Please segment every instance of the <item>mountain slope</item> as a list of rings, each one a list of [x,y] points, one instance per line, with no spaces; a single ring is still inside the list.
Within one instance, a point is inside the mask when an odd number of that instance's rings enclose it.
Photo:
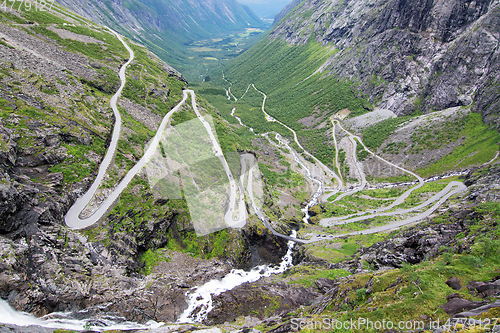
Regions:
[[[273,19],[283,8],[289,4],[291,0],[239,0],[239,2],[247,6],[261,18],[266,19]]]
[[[358,84],[357,90],[376,105],[393,111],[397,114],[425,113],[455,106],[465,106],[474,104],[474,110],[481,112],[485,121],[499,128],[498,111],[500,72],[499,46],[498,41],[500,34],[500,4],[496,1],[486,0],[482,1],[450,0],[440,2],[392,0],[364,1],[304,1],[293,9],[277,26],[269,36],[269,40],[284,40],[293,45],[302,45],[313,39],[322,45],[336,48],[338,52],[328,58],[318,72],[341,79],[355,80]]]
[[[192,0],[120,0],[116,1],[66,0],[58,0],[58,2],[95,22],[106,25],[123,34],[147,46],[151,50],[184,74],[189,74],[193,66],[203,58],[189,49],[187,45],[196,41],[218,38],[222,38],[226,35],[249,28],[262,28],[266,25],[247,7],[241,5],[234,0],[215,1],[211,0],[196,1]]]
[[[87,311],[98,314],[117,313],[130,320],[145,322],[151,320],[174,321],[186,306],[185,286],[193,286],[211,278],[211,274],[226,274],[234,266],[246,267],[260,249],[249,251],[256,243],[266,244],[266,260],[279,260],[286,248],[286,243],[254,225],[244,231],[226,230],[203,237],[196,237],[185,200],[160,200],[154,196],[145,173],[137,174],[106,218],[89,230],[76,231],[66,227],[64,217],[77,198],[86,192],[95,178],[110,141],[115,121],[109,102],[120,86],[119,71],[130,55],[120,40],[105,27],[79,16],[56,3],[51,10],[43,11],[20,11],[8,9],[0,11],[0,199],[0,297],[18,310],[40,316],[56,311]],[[136,55],[126,70],[126,82],[118,103],[122,124],[116,155],[92,201],[81,215],[90,214],[143,155],[149,141],[155,134],[162,119],[182,98],[182,91],[187,84],[182,75],[142,46],[125,39]],[[243,142],[209,104],[198,98],[200,109],[213,117],[222,149],[233,152],[249,150],[248,144]],[[149,276],[152,268],[171,259],[177,262],[188,263],[182,269],[170,268]],[[177,124],[195,117],[191,107],[185,106],[172,117],[171,124]],[[218,259],[226,257],[232,264]]]
[[[408,3],[399,0],[355,1],[324,0],[320,1],[303,1],[291,9],[266,37],[227,66],[224,71],[227,81],[217,82],[228,87],[231,82],[231,90],[238,98],[246,91],[248,84],[253,83],[268,96],[266,107],[268,113],[297,131],[307,150],[326,164],[331,166],[335,153],[328,117],[345,108],[349,109],[352,117],[378,109],[382,109],[397,116],[426,114],[455,107],[469,108],[480,114],[487,125],[500,131],[500,118],[498,114],[500,71],[499,47],[500,29],[500,4],[496,2],[463,2],[448,0],[434,4],[430,2]],[[418,166],[409,160],[418,160],[416,150],[400,149],[402,163],[411,169]],[[426,153],[426,163],[432,163],[443,157],[443,150],[434,150]],[[441,143],[459,146],[460,141]],[[254,108],[262,103],[255,99]],[[419,162],[419,167],[428,167]]]

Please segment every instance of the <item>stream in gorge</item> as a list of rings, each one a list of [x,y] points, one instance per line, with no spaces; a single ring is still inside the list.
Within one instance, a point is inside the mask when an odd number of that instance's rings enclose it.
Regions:
[[[254,267],[251,271],[246,271],[239,269],[234,269],[222,279],[218,280],[212,280],[201,286],[195,288],[191,291],[187,293],[188,303],[188,307],[181,315],[178,320],[179,323],[185,323],[202,322],[206,319],[209,312],[214,309],[212,298],[245,283],[253,283],[263,277],[268,277],[274,274],[279,274],[284,272],[293,266],[292,261],[293,249],[295,242],[288,240],[288,248],[287,252],[279,265],[262,265]],[[293,231],[291,237],[296,237],[296,231]]]

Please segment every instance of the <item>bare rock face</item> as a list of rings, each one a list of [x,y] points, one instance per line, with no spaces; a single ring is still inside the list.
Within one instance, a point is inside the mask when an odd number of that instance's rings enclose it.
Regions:
[[[495,164],[487,167],[488,172],[478,175],[474,175],[472,172],[467,175],[464,183],[471,189],[470,194],[468,197],[469,200],[473,200],[477,203],[483,201],[500,201],[500,194],[498,190],[500,187],[500,164]]]
[[[477,215],[471,211],[460,211],[452,214],[452,218],[454,222],[447,225],[431,225],[427,227],[420,226],[412,228],[402,233],[396,237],[386,242],[376,243],[368,248],[362,250],[362,258],[378,267],[393,267],[400,268],[405,263],[416,264],[426,259],[431,258],[438,254],[442,246],[448,246],[454,243],[454,237],[465,229],[468,222],[472,221]]]
[[[405,0],[345,1],[338,0],[324,1],[308,0],[295,7],[286,19],[282,20],[270,34],[270,40],[280,39],[296,45],[305,43],[312,39],[325,46],[333,46],[340,51],[332,56],[320,67],[321,71],[342,79],[349,79],[358,83],[358,91],[380,107],[400,114],[409,114],[417,110],[425,113],[457,106],[473,105],[473,110],[481,112],[485,121],[499,129],[498,104],[500,100],[498,85],[500,78],[500,55],[498,51],[500,34],[500,3],[489,0],[457,0],[433,1],[425,0],[409,1]]]

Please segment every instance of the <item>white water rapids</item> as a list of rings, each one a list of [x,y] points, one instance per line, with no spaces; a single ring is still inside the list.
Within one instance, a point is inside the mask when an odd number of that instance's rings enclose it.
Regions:
[[[279,266],[273,266],[263,265],[255,267],[251,271],[246,271],[238,269],[234,269],[221,280],[212,280],[199,287],[195,288],[193,292],[187,294],[188,300],[188,308],[181,315],[178,320],[179,323],[185,323],[202,322],[206,319],[208,314],[214,307],[212,297],[217,296],[236,287],[245,283],[252,283],[263,277],[268,277],[274,274],[279,274],[284,272],[292,266],[292,253],[295,242],[289,240],[288,245],[288,250],[286,254],[283,258]],[[296,237],[296,231],[293,231],[291,237]]]
[[[88,311],[84,310],[76,313],[52,313],[41,318],[37,318],[29,314],[17,311],[10,306],[7,301],[0,299],[0,324],[9,324],[19,326],[38,326],[48,328],[57,329],[76,330],[80,331],[90,329],[94,331],[125,330],[151,329],[160,327],[164,324],[151,321],[144,325],[132,322],[128,322],[124,318],[105,315],[94,318],[90,316],[86,319],[75,319],[78,317],[84,317]]]

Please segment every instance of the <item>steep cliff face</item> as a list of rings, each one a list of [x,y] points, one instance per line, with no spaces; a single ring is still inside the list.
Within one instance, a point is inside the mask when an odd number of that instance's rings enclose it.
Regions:
[[[220,33],[253,26],[263,26],[261,20],[252,12],[248,8],[241,5],[234,0],[224,0],[220,1],[206,0],[202,1],[186,0],[165,1],[161,0],[125,0],[103,1],[73,0],[59,0],[58,2],[80,14],[90,18],[95,22],[115,26],[141,36],[144,30],[155,29],[158,34],[170,33],[179,34],[177,37],[184,41],[194,38],[203,38],[215,33]]]
[[[498,114],[500,71],[500,51],[498,41],[500,37],[500,4],[496,1],[443,0],[439,1],[423,0],[414,1],[398,0],[366,0],[361,1],[343,0],[306,0],[292,9],[270,34],[269,40],[285,40],[292,45],[302,45],[312,40],[337,49],[336,53],[328,58],[319,69],[320,72],[335,76],[340,80],[348,79],[359,83],[357,90],[377,106],[389,109],[400,115],[444,109],[449,107],[473,105],[474,110],[482,112],[484,121],[500,128]]]

